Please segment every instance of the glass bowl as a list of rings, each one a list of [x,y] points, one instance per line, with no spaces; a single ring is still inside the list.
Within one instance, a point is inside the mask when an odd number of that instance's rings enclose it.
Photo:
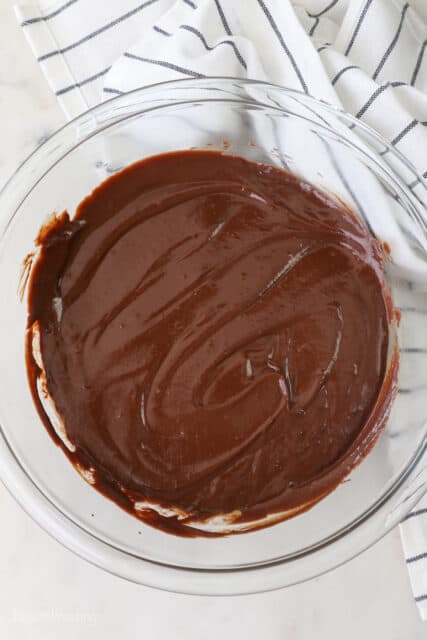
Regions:
[[[427,228],[423,202],[427,202],[427,186],[409,162],[372,130],[345,113],[301,93],[265,83],[238,79],[213,78],[176,81],[147,87],[105,102],[64,126],[25,161],[0,194],[0,285],[1,299],[0,332],[2,344],[0,364],[0,477],[19,503],[44,528],[67,547],[98,566],[130,580],[163,589],[196,594],[241,594],[278,588],[319,575],[358,554],[396,525],[427,489],[427,330]],[[381,242],[387,243],[390,254],[386,264],[386,278],[401,317],[397,330],[400,353],[398,392],[386,427],[373,450],[336,490],[305,513],[260,531],[216,538],[180,538],[154,529],[128,514],[88,485],[50,438],[35,409],[27,381],[24,352],[27,305],[19,284],[25,257],[34,250],[34,240],[47,215],[67,209],[72,215],[78,203],[110,174],[135,161],[157,153],[187,148],[214,149],[283,167],[347,203]]]

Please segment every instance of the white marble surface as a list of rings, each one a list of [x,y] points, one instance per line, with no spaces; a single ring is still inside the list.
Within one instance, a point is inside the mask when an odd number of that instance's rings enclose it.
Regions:
[[[345,639],[350,640],[420,640],[427,638],[427,627],[420,620],[412,596],[397,529],[373,548],[345,566],[323,577],[302,585],[268,594],[230,598],[202,598],[168,594],[126,583],[91,566],[64,549],[36,526],[0,485],[0,638],[10,640],[61,640],[101,638],[107,640],[119,637],[125,640],[144,637],[150,640],[236,638],[250,640],[262,637],[271,640]],[[46,136],[63,123],[63,116],[48,88],[14,19],[11,0],[0,0],[0,185],[4,182],[24,157]]]

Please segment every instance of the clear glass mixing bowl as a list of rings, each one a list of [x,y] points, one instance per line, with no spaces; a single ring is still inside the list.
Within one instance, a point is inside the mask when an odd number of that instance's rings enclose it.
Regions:
[[[24,162],[0,194],[0,342],[0,477],[27,513],[63,544],[91,562],[129,580],[169,590],[201,594],[238,594],[274,589],[313,577],[353,557],[393,528],[427,490],[427,227],[423,202],[427,202],[427,186],[406,159],[370,129],[344,113],[303,94],[268,84],[246,80],[213,78],[170,82],[144,88],[103,103],[63,127]],[[397,328],[400,351],[399,390],[386,428],[372,452],[333,493],[304,514],[260,531],[219,538],[178,538],[145,525],[99,494],[82,479],[48,435],[35,410],[27,382],[24,355],[24,341],[27,307],[17,294],[23,260],[32,251],[39,228],[51,212],[74,211],[77,204],[108,175],[137,160],[156,153],[187,148],[215,149],[284,167],[348,203],[380,240],[388,243],[391,253],[385,273],[402,320]]]

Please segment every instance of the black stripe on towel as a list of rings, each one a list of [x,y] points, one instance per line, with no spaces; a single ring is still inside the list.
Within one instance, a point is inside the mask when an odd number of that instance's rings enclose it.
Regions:
[[[417,119],[413,119],[396,137],[391,140],[390,144],[394,146],[395,145],[399,143],[404,137],[418,125],[418,121]],[[387,147],[384,151],[380,152],[379,156],[380,155],[383,156],[390,150]]]
[[[237,58],[241,65],[247,70],[247,65],[245,61],[241,55],[234,42],[229,40],[224,40],[219,42],[214,46],[210,46],[207,42],[204,36],[200,31],[193,27],[189,25],[184,24],[179,26],[182,29],[192,33],[198,37],[204,46],[207,51],[211,51],[215,49],[218,45],[228,45],[232,47]]]
[[[413,306],[401,306],[400,305],[399,310],[406,313],[411,313],[423,315],[427,315],[427,310],[417,308]],[[426,467],[427,469],[427,464]]]
[[[160,34],[164,35],[165,36],[170,37],[172,34],[159,27],[155,25],[153,26],[153,30]]]
[[[315,21],[312,26],[309,32],[309,36],[311,36],[315,33],[314,32],[318,25],[320,20],[319,17],[315,17]]]
[[[52,51],[42,55],[36,59],[40,62],[57,55],[65,53],[88,41],[129,18],[145,8],[159,1],[160,0],[146,0],[146,1],[125,14],[106,24],[89,34],[77,41],[63,48]]]
[[[59,90],[54,92],[56,96],[60,96],[65,94],[74,89],[79,88],[98,79],[103,76],[107,74],[111,67],[109,66],[101,71],[77,83],[70,85]]]
[[[214,0],[216,7],[222,23],[225,31],[227,35],[231,36],[233,35],[219,0]],[[239,50],[235,43],[234,44],[233,48],[237,57],[239,61],[244,67],[246,70],[246,64]]]
[[[391,144],[394,145],[401,141],[403,137],[405,137],[407,133],[409,133],[418,124],[418,120],[417,119],[413,119],[395,138],[391,141]]]
[[[184,0],[182,1],[193,9],[197,9],[197,5],[191,0]]]
[[[138,56],[127,52],[123,55],[128,58],[150,64],[161,66],[180,73],[194,77],[201,78],[206,77],[205,75],[188,69],[172,63],[167,61],[148,58]]]
[[[385,84],[380,86],[374,91],[366,102],[361,108],[358,112],[355,117],[360,119],[366,112],[374,102],[383,92],[389,88],[394,88],[406,85],[405,83],[396,81],[397,82],[389,82]]]
[[[383,56],[372,77],[375,80],[384,66],[387,60],[392,52],[398,41],[402,28],[406,12],[410,6],[406,2],[402,10],[400,19],[398,27],[396,32],[389,46]]]
[[[369,8],[373,0],[367,0],[357,22],[354,30],[348,45],[344,53],[347,56],[353,46]]]
[[[343,74],[349,70],[354,69],[358,69],[360,68],[356,65],[350,65],[341,69],[335,76],[332,81],[332,85],[335,85],[338,80]]]
[[[224,12],[220,3],[219,0],[214,0],[218,12],[225,31],[226,31],[227,35],[232,35],[232,33],[229,26],[225,16]]]
[[[105,93],[109,93],[117,95],[123,95],[125,92],[119,90],[111,87],[104,87],[103,90]]]
[[[265,4],[264,0],[257,0],[269,23],[283,49],[287,55],[305,93],[309,93],[307,85],[295,60],[291,52],[287,46],[281,33],[277,25],[267,7]]]
[[[420,385],[409,388],[399,388],[397,392],[398,394],[409,395],[409,394],[422,392],[425,393],[427,389],[427,385]]]
[[[333,1],[322,10],[316,14],[308,13],[309,16],[314,18],[318,18],[325,14],[326,13],[337,4],[338,0],[331,0]]]
[[[414,598],[416,602],[420,602],[426,600],[427,600],[427,594],[424,594],[417,596]]]
[[[410,84],[413,86],[415,85],[416,79],[422,63],[424,54],[427,45],[427,41],[426,39],[423,43],[419,54],[417,60],[413,73]]]
[[[427,516],[427,508],[422,508],[424,509],[420,509],[413,511],[406,516],[405,517],[402,521],[403,522],[404,522],[414,517],[418,517],[418,516],[426,514]]]
[[[66,3],[50,13],[45,15],[32,18],[26,19],[19,25],[23,27],[40,22],[49,20],[60,14],[70,6],[76,3],[79,0],[69,0]]]
[[[427,552],[424,552],[411,557],[406,559],[406,563],[408,564],[420,561],[421,560],[423,560],[427,558]]]

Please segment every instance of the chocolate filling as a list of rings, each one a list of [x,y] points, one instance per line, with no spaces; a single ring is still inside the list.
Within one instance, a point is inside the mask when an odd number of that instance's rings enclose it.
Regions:
[[[155,156],[131,166],[107,180],[80,204],[72,221],[66,212],[42,229],[38,241],[41,249],[30,279],[27,354],[29,378],[38,410],[48,430],[78,468],[90,470],[91,481],[106,495],[148,523],[185,536],[196,532],[187,525],[233,511],[235,522],[249,522],[277,512],[279,518],[309,507],[332,490],[367,452],[384,425],[392,400],[398,357],[386,370],[392,308],[383,281],[383,250],[352,212],[306,183],[280,169],[213,152],[185,151]],[[54,428],[41,396],[50,397],[63,428]],[[160,506],[160,513],[146,508],[147,503]],[[170,518],[161,509],[175,510]]]

